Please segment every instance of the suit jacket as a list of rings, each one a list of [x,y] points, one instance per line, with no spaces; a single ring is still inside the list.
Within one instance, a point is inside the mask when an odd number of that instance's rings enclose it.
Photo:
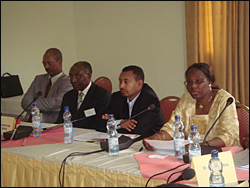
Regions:
[[[60,109],[60,107],[62,103],[62,99],[64,94],[73,88],[66,74],[63,73],[51,87],[47,97],[46,99],[45,97],[47,85],[49,81],[49,75],[47,74],[37,75],[26,93],[23,98],[21,102],[21,105],[23,109],[25,109],[35,97],[38,91],[42,91],[42,94],[35,102],[40,110],[46,111],[50,111],[52,113],[48,114],[43,113],[42,118],[42,122],[49,123],[54,123],[57,119]],[[29,117],[33,105],[32,105],[28,108],[27,113]]]
[[[79,109],[77,110],[78,91],[73,89],[68,92],[64,95],[63,100],[57,121],[54,123],[62,123],[64,122],[63,118],[64,108],[65,106],[69,106],[69,112],[70,110],[72,116],[71,120],[77,120],[85,117],[85,119],[75,122],[73,122],[73,127],[92,129],[94,129],[99,126],[105,126],[107,121],[102,119],[102,116],[107,109],[108,106],[110,101],[111,95],[111,93],[107,90],[99,86],[92,82],[92,83]],[[95,114],[96,115],[86,116],[87,111],[88,112],[93,111],[94,108]]]
[[[141,114],[134,118],[137,122],[135,129],[131,130],[131,132],[127,131],[127,130],[122,128],[117,130],[120,133],[125,133],[138,134],[142,135],[146,137],[152,135],[158,131],[163,126],[165,122],[164,117],[161,111],[160,104],[160,102],[156,94],[153,90],[148,84],[144,84],[140,94],[136,100],[133,107],[131,115],[131,117],[144,110],[151,104],[155,104],[155,106],[156,106],[154,110],[147,111]],[[117,119],[128,119],[129,117],[129,107],[127,101],[127,97],[122,96],[120,91],[119,91],[112,94],[110,104],[107,113],[110,114],[114,114],[114,118]],[[98,130],[101,131],[106,131],[106,127],[102,127],[102,130]]]

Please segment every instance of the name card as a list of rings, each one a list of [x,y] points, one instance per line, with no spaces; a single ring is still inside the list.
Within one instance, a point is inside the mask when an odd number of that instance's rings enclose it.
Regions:
[[[199,188],[200,187],[210,187],[209,179],[210,175],[210,171],[208,167],[209,160],[211,159],[211,154],[206,154],[208,155],[204,155],[192,158],[191,168],[195,170],[196,176],[192,179],[189,181],[195,181],[197,180]],[[218,156],[221,161],[223,165],[222,174],[223,175],[225,180],[225,184],[233,184],[237,183],[236,185],[238,184],[233,158],[231,152],[232,151],[226,151],[224,152],[220,152],[219,151]]]
[[[3,135],[3,133],[9,131],[14,130],[15,122],[16,121],[14,117],[1,116],[1,135]]]

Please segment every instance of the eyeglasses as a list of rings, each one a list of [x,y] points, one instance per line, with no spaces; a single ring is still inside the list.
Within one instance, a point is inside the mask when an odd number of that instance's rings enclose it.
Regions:
[[[74,75],[69,75],[68,77],[71,81],[73,78],[77,78],[75,79],[79,80],[83,77],[89,74],[84,74],[86,75],[76,75],[72,76]]]
[[[194,81],[185,81],[184,84],[185,86],[189,86],[193,84],[193,83],[197,85],[198,85],[205,81],[206,80],[207,80],[207,78],[205,79],[198,79]]]

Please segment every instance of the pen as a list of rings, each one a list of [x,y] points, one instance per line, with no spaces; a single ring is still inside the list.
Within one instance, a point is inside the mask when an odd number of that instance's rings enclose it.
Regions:
[[[139,150],[140,153],[143,149],[143,148],[142,146]]]

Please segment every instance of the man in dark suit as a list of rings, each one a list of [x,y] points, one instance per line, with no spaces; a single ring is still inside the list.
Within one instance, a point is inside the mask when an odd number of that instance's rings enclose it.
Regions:
[[[158,131],[163,126],[165,122],[164,117],[161,111],[160,102],[156,94],[153,90],[148,84],[144,83],[144,75],[143,71],[140,67],[131,65],[124,68],[121,73],[119,79],[119,85],[120,91],[116,92],[112,94],[110,104],[107,113],[103,115],[103,119],[108,119],[108,114],[113,114],[117,124],[118,125],[117,130],[120,133],[124,133],[139,134],[145,136],[151,135]],[[124,123],[119,126],[119,123],[123,122],[127,119],[148,108],[150,104],[155,104],[155,109],[147,111],[128,121]]]
[[[106,121],[102,119],[102,115],[106,110],[109,104],[111,96],[111,93],[107,90],[97,85],[91,81],[92,71],[91,65],[85,61],[81,61],[74,64],[71,68],[69,74],[70,81],[73,87],[73,90],[71,90],[64,95],[58,119],[55,123],[64,123],[63,116],[65,106],[69,106],[69,110],[72,116],[71,120],[78,120],[84,118],[83,120],[77,121],[73,123],[73,127],[92,129],[94,129],[99,126],[106,126]]]

